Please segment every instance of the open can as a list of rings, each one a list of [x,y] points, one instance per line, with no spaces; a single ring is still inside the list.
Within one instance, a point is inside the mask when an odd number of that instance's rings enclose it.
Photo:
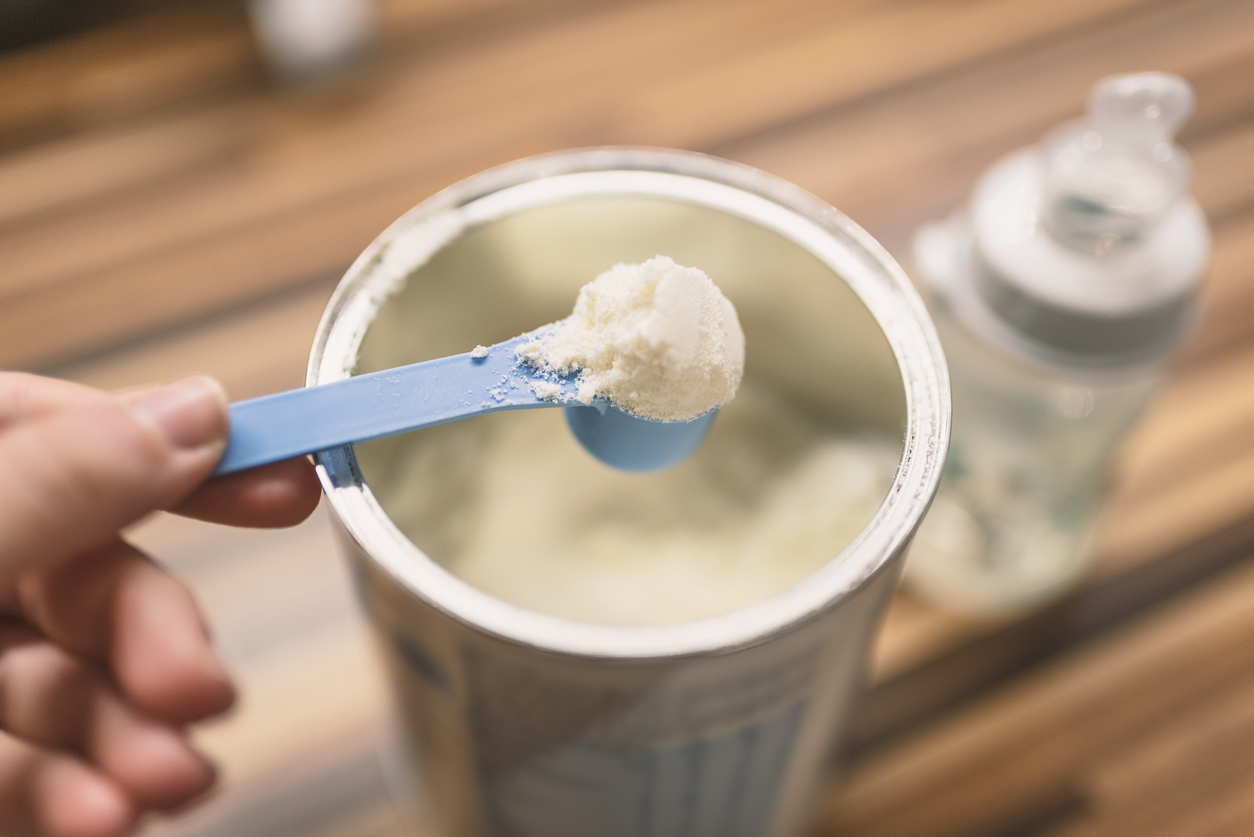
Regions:
[[[747,338],[746,382],[763,381],[838,428],[872,429],[896,440],[882,493],[851,540],[820,545],[824,558],[803,579],[725,612],[679,622],[611,624],[565,618],[502,600],[461,579],[441,564],[484,500],[460,468],[479,454],[473,444],[458,451],[422,434],[321,452],[316,463],[393,686],[402,756],[391,779],[404,808],[420,807],[446,837],[787,837],[805,828],[815,793],[865,675],[868,652],[914,531],[933,497],[945,457],[951,415],[943,352],[922,304],[900,268],[869,235],[828,205],[786,182],[742,165],[684,151],[608,148],[564,152],[518,161],[464,180],[412,209],[371,244],[342,280],[318,329],[306,381],[309,386],[492,344],[568,314],[579,287],[616,262],[639,262],[660,253],[707,272],[736,306]],[[396,472],[408,445],[425,445],[445,466],[415,499],[400,499]],[[397,523],[412,503],[428,527]]]

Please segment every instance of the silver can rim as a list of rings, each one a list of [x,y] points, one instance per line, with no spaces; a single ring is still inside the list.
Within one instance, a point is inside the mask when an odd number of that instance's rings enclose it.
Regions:
[[[391,291],[371,274],[391,242],[404,231],[426,228],[430,255],[470,226],[536,203],[526,191],[541,183],[564,186],[548,199],[611,193],[675,197],[737,214],[773,230],[814,254],[850,285],[879,324],[897,360],[907,403],[903,454],[887,496],[862,533],[820,569],[786,592],[736,611],[691,622],[661,625],[625,626],[581,623],[529,610],[485,594],[445,570],[399,531],[363,480],[351,446],[317,453],[314,458],[328,501],[343,530],[377,566],[424,603],[479,632],[519,645],[564,655],[602,659],[643,660],[706,655],[756,645],[821,615],[855,592],[905,551],[935,492],[947,452],[951,418],[948,372],[939,340],[920,297],[893,258],[868,233],[825,202],[790,183],[749,166],[693,152],[633,147],[602,147],[550,153],[508,163],[462,180],[420,203],[383,231],[347,271],[328,303],[312,347],[306,382],[308,387],[350,376],[360,342],[375,312]],[[448,219],[486,200],[495,205],[450,225]]]

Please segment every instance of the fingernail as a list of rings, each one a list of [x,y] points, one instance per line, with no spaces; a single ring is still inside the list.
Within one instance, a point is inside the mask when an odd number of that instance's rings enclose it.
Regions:
[[[220,384],[209,376],[191,376],[155,388],[125,395],[132,410],[146,423],[153,427],[175,448],[193,450],[211,445],[224,443],[227,429],[227,396]]]

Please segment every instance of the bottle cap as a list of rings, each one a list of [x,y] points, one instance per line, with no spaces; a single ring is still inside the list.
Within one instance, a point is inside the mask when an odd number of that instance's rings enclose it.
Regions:
[[[1204,218],[1188,194],[1188,159],[1172,138],[1191,112],[1194,98],[1185,80],[1158,72],[1106,78],[1093,89],[1086,118],[1059,128],[1040,145],[1014,154],[991,167],[976,189],[971,206],[974,246],[972,265],[974,290],[998,318],[1020,335],[1054,353],[1085,362],[1120,363],[1157,356],[1173,347],[1196,318],[1198,284],[1207,260],[1209,241]]]

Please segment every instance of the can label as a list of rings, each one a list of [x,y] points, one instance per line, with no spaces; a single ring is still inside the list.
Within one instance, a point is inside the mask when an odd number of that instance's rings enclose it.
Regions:
[[[669,747],[577,741],[565,743],[505,770],[486,771],[484,792],[490,831],[496,837],[585,837],[590,834],[618,837],[758,837],[766,831],[806,704],[801,700],[775,716],[717,738],[700,739]],[[474,731],[481,745],[509,733],[481,718]]]
[[[496,837],[582,837],[589,834],[623,837],[752,837],[766,834],[808,704],[808,688],[815,672],[817,653],[808,650],[735,677],[679,686],[663,683],[574,683],[530,667],[482,659],[470,665],[470,724],[490,833]]]

